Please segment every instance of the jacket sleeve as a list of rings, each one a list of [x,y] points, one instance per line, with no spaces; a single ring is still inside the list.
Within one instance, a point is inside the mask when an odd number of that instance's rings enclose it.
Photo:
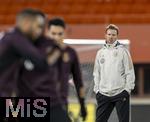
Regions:
[[[131,90],[133,90],[135,86],[135,76],[134,69],[131,57],[129,51],[126,49],[124,49],[123,58],[123,62],[125,70],[125,76],[126,80],[125,89],[128,93],[131,93]]]
[[[93,75],[94,77],[94,91],[96,94],[99,90],[98,85],[99,87],[100,77],[100,68],[99,59],[100,51],[99,51],[96,56],[94,67]]]
[[[17,41],[16,39],[13,40],[12,45],[13,48],[16,53],[20,56],[25,59],[28,59],[34,64],[35,68],[36,68],[43,71],[43,70],[47,69],[48,65],[47,60],[46,62],[46,57],[40,54],[40,53],[36,48],[34,45],[24,38],[18,37]]]
[[[73,56],[74,54],[74,58],[71,69],[73,75],[73,79],[76,87],[78,89],[82,87],[83,87],[82,74],[81,72],[79,60],[77,55],[75,51],[74,50]]]

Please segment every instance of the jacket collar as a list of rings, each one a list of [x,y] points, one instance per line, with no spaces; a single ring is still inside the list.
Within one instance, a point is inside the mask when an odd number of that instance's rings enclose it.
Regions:
[[[119,45],[121,44],[117,41],[119,40],[117,40],[112,44],[108,44],[105,40],[105,42],[104,46],[108,48],[113,47],[113,48],[118,46]]]

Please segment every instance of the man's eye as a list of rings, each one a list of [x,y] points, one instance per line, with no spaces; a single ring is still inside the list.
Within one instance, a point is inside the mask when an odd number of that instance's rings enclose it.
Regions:
[[[60,36],[64,34],[62,33],[58,33],[59,36],[60,34]]]
[[[52,35],[56,35],[56,33],[52,33]]]

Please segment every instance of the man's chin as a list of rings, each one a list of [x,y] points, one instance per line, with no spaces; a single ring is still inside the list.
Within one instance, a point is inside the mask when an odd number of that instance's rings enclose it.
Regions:
[[[111,41],[106,41],[110,44],[112,44],[116,41],[113,40],[109,40]]]
[[[37,37],[33,37],[31,38],[32,42],[35,42],[38,38],[39,40],[40,36],[35,36]]]

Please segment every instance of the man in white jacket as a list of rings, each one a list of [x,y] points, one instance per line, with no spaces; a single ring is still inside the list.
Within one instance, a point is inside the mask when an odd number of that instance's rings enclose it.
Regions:
[[[94,83],[95,83],[94,87],[94,91],[96,94],[96,98],[98,106],[97,105],[96,116],[96,122],[107,122],[111,113],[114,108],[115,107],[116,107],[117,113],[119,120],[119,122],[129,122],[129,115],[130,111],[129,107],[130,95],[132,89],[133,91],[135,84],[135,77],[133,64],[130,55],[129,51],[122,45],[117,41],[119,30],[117,26],[112,24],[111,24],[106,27],[105,37],[106,39],[106,43],[103,47],[103,48],[98,51],[96,56],[94,70],[93,74],[94,76]]]

